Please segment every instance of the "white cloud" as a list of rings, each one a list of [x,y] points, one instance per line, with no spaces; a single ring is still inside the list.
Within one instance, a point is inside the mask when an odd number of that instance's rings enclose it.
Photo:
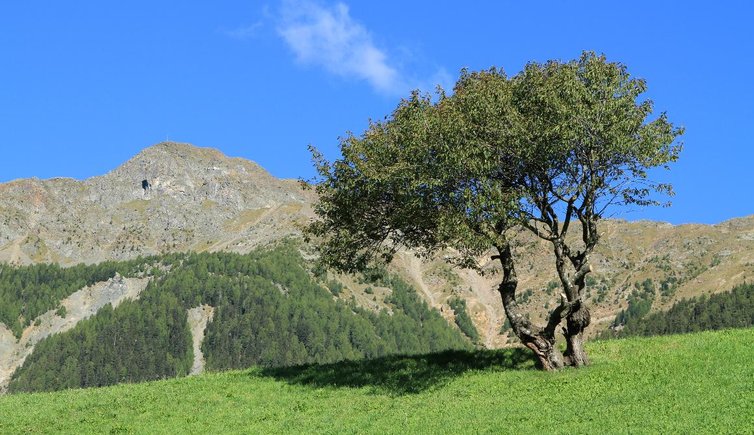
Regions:
[[[278,32],[294,53],[298,61],[303,64],[318,66],[333,74],[345,77],[351,77],[367,81],[372,87],[381,92],[392,94],[402,92],[407,88],[406,82],[396,67],[392,65],[385,51],[375,45],[369,32],[365,27],[351,18],[347,4],[339,3],[330,8],[319,5],[307,0],[284,1]]]

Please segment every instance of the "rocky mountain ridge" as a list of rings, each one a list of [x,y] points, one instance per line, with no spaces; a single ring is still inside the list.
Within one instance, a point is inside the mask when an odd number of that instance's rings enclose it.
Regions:
[[[302,190],[295,180],[278,180],[252,161],[226,157],[217,150],[166,141],[146,149],[110,173],[80,181],[66,178],[17,180],[0,184],[0,261],[17,264],[52,262],[61,264],[94,263],[108,259],[119,260],[172,251],[219,250],[247,251],[258,245],[293,233],[310,215],[311,194]]]
[[[23,264],[53,262],[62,264],[93,263],[175,251],[233,251],[242,253],[290,235],[299,235],[301,227],[313,217],[312,204],[316,197],[293,180],[278,180],[256,164],[244,159],[227,157],[217,150],[170,142],[151,146],[108,174],[80,181],[66,178],[17,180],[0,184],[0,262]],[[649,279],[657,294],[654,309],[667,307],[680,298],[728,290],[735,285],[754,278],[754,215],[714,225],[672,225],[659,222],[607,220],[599,224],[604,236],[593,258],[594,269],[587,301],[592,308],[594,331],[605,329],[620,310],[626,308],[630,293]],[[440,309],[449,321],[455,317],[447,301],[454,296],[465,298],[484,345],[492,347],[504,346],[511,337],[504,330],[504,314],[496,286],[495,264],[482,257],[487,274],[451,268],[440,258],[422,262],[410,253],[402,251],[390,267],[413,283],[429,305]],[[557,303],[559,293],[548,244],[523,235],[524,243],[517,251],[520,299],[539,316]],[[377,310],[381,306],[381,293],[365,293],[366,286],[341,275],[345,287],[340,298],[354,297],[360,304]]]

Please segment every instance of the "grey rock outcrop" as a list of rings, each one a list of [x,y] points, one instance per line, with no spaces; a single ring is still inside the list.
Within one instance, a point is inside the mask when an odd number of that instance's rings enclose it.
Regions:
[[[127,299],[136,300],[149,282],[149,278],[125,278],[117,274],[114,278],[82,289],[74,293],[60,303],[65,309],[65,315],[61,316],[56,308],[41,315],[29,326],[23,332],[18,341],[5,324],[0,323],[0,395],[6,391],[12,375],[15,370],[22,365],[26,358],[33,352],[35,345],[48,336],[70,330],[80,321],[93,315],[101,308],[108,304],[115,307]]]
[[[19,264],[54,262],[62,264],[94,263],[109,259],[118,260],[173,251],[229,250],[243,252],[293,233],[311,217],[311,192],[302,191],[297,181],[276,179],[252,161],[227,157],[217,150],[166,141],[148,148],[108,174],[81,181],[65,178],[42,180],[32,178],[0,184],[0,261]],[[150,186],[144,189],[144,180]]]
[[[207,325],[211,322],[214,315],[214,307],[207,305],[201,305],[187,310],[187,319],[192,335],[192,339],[194,359],[190,373],[190,375],[195,375],[200,374],[204,371],[205,361],[201,348],[204,338]]]

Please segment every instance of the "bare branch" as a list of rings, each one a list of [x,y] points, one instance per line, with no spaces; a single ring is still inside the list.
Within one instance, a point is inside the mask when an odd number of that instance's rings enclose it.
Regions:
[[[544,240],[551,241],[551,242],[557,239],[557,237],[553,235],[552,234],[552,233],[547,234],[543,234],[536,225],[532,225],[532,224],[526,221],[523,221],[522,224],[524,227],[528,229],[533,233],[540,238]]]

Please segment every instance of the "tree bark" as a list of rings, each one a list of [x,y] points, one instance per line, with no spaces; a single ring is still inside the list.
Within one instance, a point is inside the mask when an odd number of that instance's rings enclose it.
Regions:
[[[566,351],[564,355],[565,360],[568,365],[576,367],[588,366],[590,362],[584,347],[583,331],[590,324],[590,313],[587,307],[580,301],[578,301],[575,308],[566,318],[566,326],[563,331],[566,341]]]
[[[538,364],[540,368],[547,371],[558,370],[564,367],[563,355],[557,347],[555,341],[554,327],[542,328],[532,324],[530,320],[521,313],[515,298],[515,292],[518,284],[510,246],[498,247],[499,258],[503,268],[503,280],[499,286],[499,290],[507,317],[510,322],[514,332],[524,345],[533,351],[538,360]],[[550,323],[560,324],[560,316],[557,322]],[[559,317],[562,310],[557,310]]]
[[[556,259],[556,267],[568,300],[573,305],[566,315],[566,327],[562,328],[566,341],[566,351],[564,355],[565,364],[576,367],[589,366],[589,359],[584,347],[584,331],[591,321],[590,311],[583,301],[582,297],[586,283],[586,275],[592,271],[586,251],[573,254],[562,239],[554,242],[554,251]],[[566,270],[566,259],[568,259],[576,271],[572,282]]]
[[[524,345],[533,351],[538,360],[538,364],[541,369],[548,371],[561,369],[565,365],[563,356],[559,349],[557,349],[554,335],[548,336],[543,329],[532,324],[518,309],[517,303],[515,301],[515,286],[510,283],[502,282],[499,288],[503,301],[505,311],[514,332]]]

